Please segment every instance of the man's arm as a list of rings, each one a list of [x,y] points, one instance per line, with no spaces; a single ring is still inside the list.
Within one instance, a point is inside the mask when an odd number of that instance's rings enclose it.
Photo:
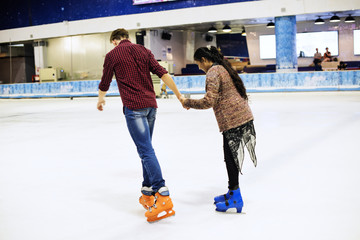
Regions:
[[[98,99],[97,108],[99,111],[103,111],[103,107],[105,104],[105,96],[107,92],[106,91],[102,91],[99,89]]]
[[[110,60],[110,56],[107,54],[105,57],[105,59],[103,67],[103,73],[102,78],[99,85],[99,90],[98,99],[97,108],[99,111],[103,111],[103,107],[105,104],[105,96],[110,86],[112,79],[114,72],[113,74],[113,70],[112,61]]]
[[[167,72],[166,74],[164,74],[161,78],[164,83],[171,89],[179,100],[183,97],[179,91],[178,91],[177,87],[172,78]]]

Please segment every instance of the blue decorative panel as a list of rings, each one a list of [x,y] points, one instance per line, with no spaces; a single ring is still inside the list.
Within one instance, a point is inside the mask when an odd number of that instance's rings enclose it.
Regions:
[[[171,2],[167,2],[143,5],[132,5],[132,0],[65,0],[61,1],[51,0],[46,1],[42,0],[30,0],[28,1],[2,1],[0,9],[0,30],[14,28],[32,26],[66,21],[71,21],[95,18],[143,13],[186,8],[239,2],[258,1],[256,0],[182,0]]]
[[[284,17],[275,17],[275,26],[276,48],[276,69],[282,72],[289,71],[297,71],[297,66],[296,43],[296,16],[286,16]]]
[[[326,91],[349,90],[360,90],[360,71],[326,71],[324,72],[309,72],[287,73],[244,74],[240,75],[246,87],[248,92],[267,92],[290,91]],[[0,98],[27,98],[50,97],[66,97],[89,96],[98,96],[98,87],[100,80],[92,80],[90,81],[49,82],[45,83],[4,84],[0,86]],[[178,76],[173,78],[178,88],[183,94],[190,93],[205,93],[205,87],[206,75],[200,75],[198,76]],[[108,95],[119,95],[119,91],[115,80],[113,80],[108,91]]]

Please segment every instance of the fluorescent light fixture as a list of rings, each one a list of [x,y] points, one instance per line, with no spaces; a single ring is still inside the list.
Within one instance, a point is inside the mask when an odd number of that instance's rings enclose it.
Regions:
[[[272,21],[271,19],[270,22],[267,24],[267,28],[275,28],[275,25]]]
[[[217,29],[213,26],[209,28],[208,32],[211,33],[216,33],[217,31]]]
[[[244,26],[241,34],[242,36],[246,36],[246,32]]]
[[[336,15],[334,15],[330,18],[330,22],[340,22],[340,18]]]
[[[347,18],[346,16],[345,22],[347,23],[351,23],[355,22],[355,20],[350,14]]]
[[[316,19],[314,24],[319,25],[323,24],[326,22],[320,17],[317,18],[319,19]]]
[[[223,29],[223,32],[231,32],[232,31],[231,27],[227,24],[226,24]]]
[[[10,44],[11,47],[24,47],[24,44]]]

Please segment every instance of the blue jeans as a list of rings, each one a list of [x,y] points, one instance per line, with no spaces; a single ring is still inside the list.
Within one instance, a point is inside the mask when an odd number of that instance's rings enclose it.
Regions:
[[[127,124],[128,129],[133,140],[137,148],[137,151],[141,159],[143,170],[143,181],[142,186],[152,187],[153,191],[156,192],[161,187],[165,186],[165,180],[163,179],[161,169],[153,148],[152,145],[152,136],[155,122],[156,114],[156,108],[147,108],[134,110],[124,107],[124,112]]]

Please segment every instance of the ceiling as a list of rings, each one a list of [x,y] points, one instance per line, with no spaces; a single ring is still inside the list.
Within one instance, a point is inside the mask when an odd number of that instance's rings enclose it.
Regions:
[[[163,29],[170,31],[192,31],[206,33],[212,25],[218,29],[222,29],[227,23],[232,29],[232,33],[242,32],[244,26],[246,27],[250,26],[263,25],[267,24],[270,20],[274,21],[274,18],[269,17],[267,18],[246,19],[218,22],[209,22],[186,25],[167,27]],[[341,18],[344,18],[350,15],[354,17],[360,17],[360,9],[358,10],[354,10],[339,12],[328,12],[308,14],[298,15],[296,17],[297,22],[314,21],[319,17],[325,20],[325,21],[329,19],[335,14]],[[216,34],[221,34],[222,32],[220,31]]]

